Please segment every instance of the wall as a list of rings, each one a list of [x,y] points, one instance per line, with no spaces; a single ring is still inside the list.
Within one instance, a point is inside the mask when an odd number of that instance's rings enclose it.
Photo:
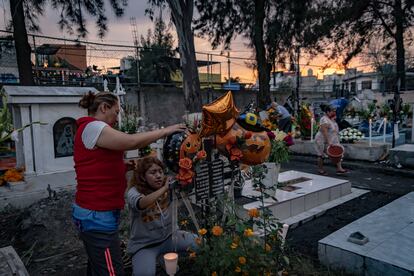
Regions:
[[[126,88],[125,102],[129,105],[139,106],[139,97],[141,98],[142,108],[140,109],[144,109],[144,116],[147,123],[155,123],[164,126],[180,122],[182,117],[185,113],[183,92],[181,88],[159,86],[143,87],[142,86],[140,94],[135,87]],[[236,106],[241,112],[249,104],[251,100],[256,101],[256,91],[252,90],[242,90],[238,91],[233,91],[233,95]],[[227,91],[219,90],[209,90],[205,89],[201,91],[203,104],[210,103],[225,93]],[[325,93],[301,92],[301,96],[305,98],[309,101],[315,100],[319,101],[329,99],[331,93]],[[287,97],[291,95],[291,93],[287,91],[285,92],[272,92],[272,99],[276,98],[277,102],[284,104]]]

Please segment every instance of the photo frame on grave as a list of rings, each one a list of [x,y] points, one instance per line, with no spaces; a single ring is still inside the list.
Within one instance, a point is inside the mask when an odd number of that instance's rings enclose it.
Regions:
[[[195,184],[195,194],[196,202],[206,201],[219,195],[224,193],[224,163],[221,159],[217,159],[210,162],[204,162],[200,164],[196,171]]]
[[[56,121],[56,122],[53,126],[53,132],[54,148],[55,158],[59,158],[64,157],[73,156],[74,139],[77,128],[75,119],[70,117],[64,117]]]

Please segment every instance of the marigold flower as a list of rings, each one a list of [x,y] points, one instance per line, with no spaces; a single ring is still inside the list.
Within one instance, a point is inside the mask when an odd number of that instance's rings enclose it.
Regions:
[[[242,256],[241,255],[238,259],[240,264],[244,265],[246,262],[246,258]]]
[[[222,227],[221,227],[217,225],[215,225],[212,229],[212,233],[214,236],[218,236],[222,235],[223,231]]]
[[[265,246],[265,250],[266,252],[270,252],[272,249],[272,247],[268,244],[266,242]]]
[[[207,154],[205,150],[202,150],[198,152],[196,156],[198,160],[201,160],[206,158],[207,156]]]
[[[189,158],[183,158],[179,160],[179,167],[185,169],[190,170],[192,167],[192,160]]]
[[[249,209],[248,214],[251,218],[255,218],[259,217],[260,213],[258,209],[256,208],[252,208],[254,209]]]
[[[234,242],[233,242],[230,247],[232,248],[230,249],[236,249],[238,246],[238,244]]]
[[[238,265],[235,269],[235,272],[240,273],[241,271],[241,269]]]
[[[185,169],[180,168],[179,170],[179,174],[175,177],[180,181],[181,185],[186,185],[191,183],[193,179],[194,173],[193,171]]]
[[[186,226],[188,224],[188,220],[183,220],[179,223],[183,226]]]
[[[204,235],[208,232],[207,231],[205,228],[202,228],[198,230],[199,235],[203,236]]]
[[[196,252],[191,252],[189,255],[190,258],[195,258],[196,256]]]
[[[4,181],[9,182],[16,182],[21,181],[23,180],[23,176],[22,172],[20,172],[16,169],[10,169],[6,171],[3,177]]]
[[[230,150],[230,157],[231,161],[237,160],[238,162],[243,156],[243,154],[240,149],[236,147],[232,147]]]
[[[248,228],[244,230],[244,236],[249,237],[254,235],[254,233],[252,229],[250,228]]]
[[[215,271],[213,272],[212,272],[211,276],[217,276],[217,272]]]

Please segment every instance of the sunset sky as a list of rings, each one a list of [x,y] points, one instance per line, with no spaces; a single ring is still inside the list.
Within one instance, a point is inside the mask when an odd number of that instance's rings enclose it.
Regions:
[[[108,10],[107,15],[109,19],[108,28],[109,30],[103,40],[99,39],[93,21],[89,20],[88,25],[89,34],[87,38],[88,41],[116,44],[133,45],[133,41],[130,23],[130,17],[136,17],[138,35],[146,35],[148,29],[152,28],[153,24],[144,12],[147,5],[146,1],[129,1],[125,14],[122,18],[115,18],[112,12]],[[40,19],[41,34],[47,36],[66,38],[72,38],[65,32],[60,31],[57,23],[59,19],[57,13],[49,8],[44,15]],[[96,65],[107,68],[117,66],[119,66],[119,58],[130,53],[104,54],[101,51],[98,50],[88,53],[88,65]],[[246,62],[249,60],[237,59],[231,59],[231,77],[239,77],[243,82],[254,83],[258,74],[247,67]],[[313,74],[321,78],[325,74],[330,74],[336,72],[342,72],[342,70],[334,68],[329,68],[324,71],[320,70],[325,64],[324,57],[318,57],[309,61],[305,56],[302,56],[300,64],[310,64],[313,66],[302,66],[302,75],[306,75],[309,68],[312,68]],[[242,38],[238,37],[233,41],[230,53],[231,57],[252,58],[252,50],[246,47],[246,43]],[[4,30],[7,23],[10,19],[8,1],[4,0],[0,2],[0,29]],[[209,42],[205,39],[195,38],[196,51],[206,53],[211,53],[220,54],[222,49],[212,50]],[[222,78],[227,77],[227,59],[224,57],[218,57],[214,56],[213,61],[221,62],[221,68]],[[218,64],[213,67],[213,73],[220,73],[220,67]],[[207,60],[207,54],[199,54],[196,58]],[[169,30],[176,38],[174,26]],[[57,43],[57,41],[45,41],[40,43]],[[165,15],[169,15],[166,11]],[[133,55],[132,51],[129,55]],[[177,38],[174,42],[177,43]]]

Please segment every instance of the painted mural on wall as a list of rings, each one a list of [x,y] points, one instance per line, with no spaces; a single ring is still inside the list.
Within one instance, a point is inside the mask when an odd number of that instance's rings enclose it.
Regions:
[[[73,156],[74,139],[76,131],[76,120],[69,117],[65,117],[60,119],[54,124],[53,129],[54,146],[55,158],[65,157],[69,156]]]

